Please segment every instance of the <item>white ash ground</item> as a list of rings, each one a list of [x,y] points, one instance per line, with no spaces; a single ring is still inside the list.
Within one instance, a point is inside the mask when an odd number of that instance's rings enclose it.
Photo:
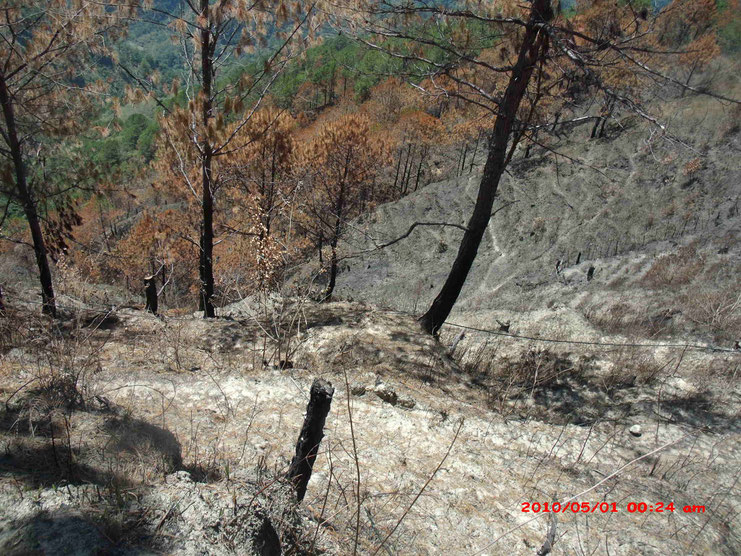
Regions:
[[[522,503],[563,501],[594,486],[632,460],[670,443],[663,451],[630,465],[577,500],[618,504],[619,513],[558,514],[556,553],[641,553],[734,554],[740,550],[738,465],[741,448],[738,423],[739,389],[725,374],[694,375],[699,365],[721,356],[689,354],[678,369],[666,368],[658,381],[604,389],[598,379],[612,363],[596,364],[586,375],[553,384],[552,398],[504,400],[498,409],[485,385],[448,358],[445,347],[420,332],[411,318],[358,304],[341,303],[306,307],[306,322],[312,324],[290,350],[292,368],[263,367],[259,330],[237,307],[231,314],[234,320],[160,319],[126,310],[100,350],[99,368],[88,377],[90,390],[124,409],[124,416],[170,432],[181,448],[182,466],[194,472],[189,479],[171,465],[157,470],[158,446],[145,447],[127,463],[135,483],[127,490],[129,519],[145,532],[138,545],[132,534],[114,542],[98,535],[99,544],[121,550],[164,550],[185,554],[240,552],[221,514],[248,505],[261,478],[280,473],[288,464],[302,420],[311,380],[321,375],[337,387],[322,446],[303,507],[301,533],[324,550],[341,555],[351,550],[356,507],[354,459],[344,379],[347,372],[361,479],[361,553],[372,553],[393,527],[443,457],[463,418],[463,425],[448,458],[385,546],[394,554],[533,554],[544,542],[549,516],[521,512]],[[42,514],[57,528],[61,518],[88,525],[96,496],[75,493],[92,485],[57,488],[47,484],[18,488],[15,475],[3,470],[2,534],[12,542],[24,523],[37,527]],[[79,413],[72,420],[72,445],[105,445],[106,430],[98,419]],[[580,396],[582,407],[607,408],[602,416],[581,412],[582,425],[572,424],[557,403],[563,391]],[[628,502],[675,502],[676,512],[628,514]],[[2,363],[17,369],[34,357],[33,353],[17,348]],[[259,495],[261,504],[284,495],[276,482]],[[191,482],[203,469],[217,470],[219,478],[207,483]],[[105,465],[101,450],[89,449],[90,467]],[[688,504],[707,506],[704,514],[685,514],[678,509]],[[497,356],[513,356],[527,348],[507,346]],[[551,326],[545,316],[536,315],[542,329]],[[628,432],[633,425],[641,425],[640,438]],[[608,410],[612,402],[622,410]]]

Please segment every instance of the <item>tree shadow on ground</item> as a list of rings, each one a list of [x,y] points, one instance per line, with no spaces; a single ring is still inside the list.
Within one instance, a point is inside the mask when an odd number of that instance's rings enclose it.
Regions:
[[[723,413],[714,401],[711,391],[662,393],[662,385],[654,379],[640,381],[635,375],[611,377],[598,374],[592,358],[574,357],[570,354],[559,354],[544,350],[530,350],[516,356],[489,361],[472,370],[472,384],[488,392],[490,408],[497,410],[524,413],[545,422],[561,425],[591,426],[598,422],[611,421],[618,422],[647,416],[654,419],[716,433],[737,432],[741,427],[736,416]]]
[[[4,440],[5,452],[0,457],[0,475],[10,475],[34,487],[49,487],[64,484],[78,485],[94,484],[107,489],[132,486],[138,483],[133,470],[141,468],[143,474],[174,472],[182,467],[181,445],[171,432],[142,420],[116,414],[111,411],[88,411],[65,408],[34,407],[41,404],[32,395],[0,412],[0,438]],[[74,421],[87,421],[88,428],[80,431],[75,430]]]
[[[132,523],[128,522],[121,516],[108,515],[96,516],[79,512],[66,511],[57,513],[40,512],[32,517],[14,522],[0,533],[0,551],[8,556],[35,555],[53,556],[73,554],[83,556],[118,555],[142,553],[125,545],[136,539],[140,542],[148,539],[146,532],[131,527]],[[124,535],[127,539],[126,544],[122,543]]]
[[[623,385],[606,390],[589,382],[585,383],[572,380],[564,380],[535,390],[533,397],[536,406],[541,408],[540,415],[546,415],[548,420],[558,424],[574,424],[580,426],[590,426],[599,421],[611,420],[620,421],[628,418],[648,415],[666,422],[687,426],[715,433],[739,432],[741,427],[737,418],[725,414],[713,408],[714,404],[710,392],[702,392],[681,396],[662,396],[651,399],[639,387],[632,385]]]
[[[4,441],[5,451],[0,457],[0,480],[6,479],[17,487],[16,495],[22,501],[28,497],[48,501],[55,509],[51,511],[40,511],[32,516],[4,523],[0,530],[0,554],[28,554],[59,555],[74,554],[107,555],[156,553],[157,536],[148,510],[140,505],[139,500],[151,487],[137,478],[138,468],[147,467],[147,473],[171,472],[182,467],[181,446],[171,432],[142,420],[118,415],[113,412],[60,409],[43,415],[29,415],[28,404],[34,402],[32,398],[18,402],[0,413],[0,439]],[[69,434],[69,427],[75,413],[91,420],[92,426],[78,434]],[[59,497],[60,505],[56,508],[55,497]]]

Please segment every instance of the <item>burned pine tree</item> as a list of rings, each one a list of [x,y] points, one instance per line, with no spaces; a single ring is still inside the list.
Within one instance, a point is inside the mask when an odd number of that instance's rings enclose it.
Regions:
[[[453,99],[459,106],[468,106],[489,118],[491,133],[475,206],[467,224],[454,262],[441,289],[420,322],[425,332],[437,333],[454,307],[474,262],[492,214],[492,206],[503,174],[522,140],[541,145],[542,135],[559,126],[595,119],[588,111],[599,100],[606,108],[599,116],[593,133],[604,133],[604,123],[621,109],[634,113],[664,131],[665,127],[643,107],[642,102],[654,91],[660,86],[670,85],[735,103],[740,101],[693,87],[672,77],[678,51],[687,39],[665,31],[698,27],[689,9],[659,10],[638,18],[631,4],[588,2],[578,7],[576,15],[567,17],[551,0],[506,5],[463,0],[453,6],[416,0],[388,0],[357,11],[355,26],[347,31],[373,50],[381,51],[405,62],[396,75],[433,98]],[[588,113],[570,116],[564,111],[582,107]],[[698,36],[713,33],[703,26]]]

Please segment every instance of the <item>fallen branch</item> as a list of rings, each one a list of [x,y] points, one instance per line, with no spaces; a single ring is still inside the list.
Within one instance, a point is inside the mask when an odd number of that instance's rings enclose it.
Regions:
[[[404,234],[392,240],[382,244],[377,244],[375,240],[372,237],[368,236],[375,245],[374,249],[363,251],[342,257],[342,259],[350,258],[356,256],[385,248],[395,244],[404,239],[410,236],[413,231],[418,227],[427,226],[453,227],[464,231],[464,232],[469,230],[466,226],[458,224],[446,222],[414,222]],[[511,205],[518,202],[518,200],[513,200],[500,207],[492,213],[491,212],[490,219],[498,213],[498,212]]]

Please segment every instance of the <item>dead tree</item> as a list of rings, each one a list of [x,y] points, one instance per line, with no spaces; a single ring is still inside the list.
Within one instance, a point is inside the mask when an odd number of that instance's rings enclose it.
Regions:
[[[307,406],[305,419],[296,446],[296,453],[290,465],[287,475],[288,480],[294,484],[297,499],[300,503],[304,497],[321,441],[324,435],[323,430],[327,415],[330,410],[334,389],[331,383],[322,379],[315,379],[310,390],[310,398]]]
[[[158,310],[158,294],[156,282],[156,275],[152,275],[144,278],[145,288],[145,299],[146,297],[145,311],[150,311],[156,315]]]
[[[493,204],[501,177],[508,162],[508,144],[511,137],[517,114],[535,68],[546,56],[548,45],[547,33],[540,31],[554,15],[550,4],[544,0],[534,0],[528,21],[525,25],[517,61],[511,71],[509,82],[499,104],[493,131],[474,209],[463,236],[456,258],[445,282],[429,309],[420,319],[423,329],[429,333],[436,334],[449,315],[462,289],[474,261],[491,216]]]
[[[587,280],[588,282],[592,280],[593,276],[594,276],[595,268],[594,266],[590,266],[588,269],[587,276]]]

